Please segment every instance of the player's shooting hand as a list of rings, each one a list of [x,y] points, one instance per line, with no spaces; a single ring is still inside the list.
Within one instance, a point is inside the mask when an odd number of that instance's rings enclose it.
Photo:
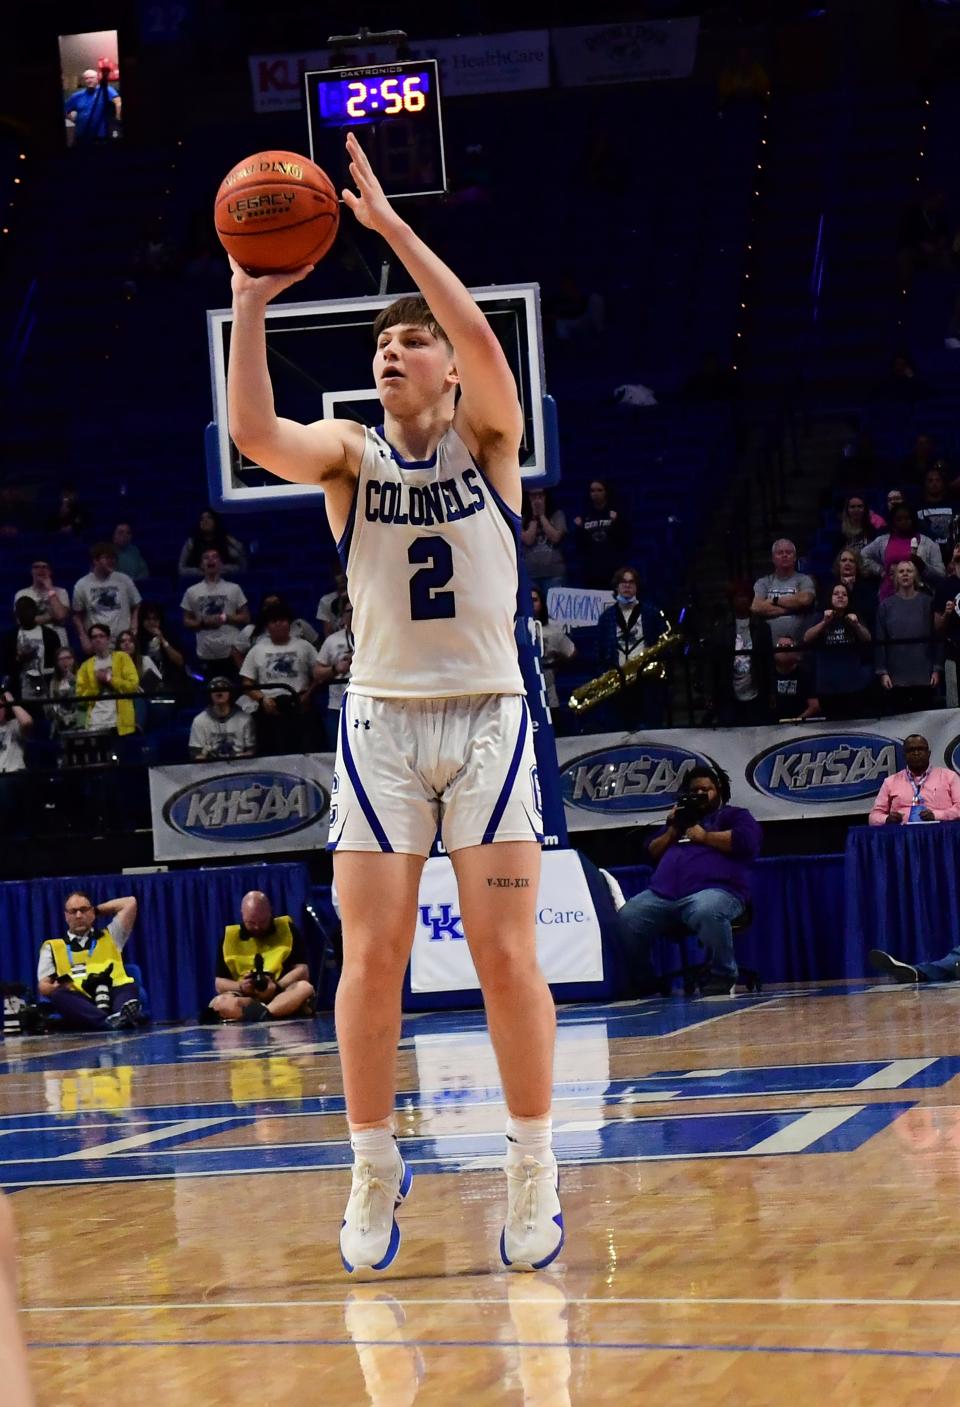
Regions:
[[[349,132],[345,143],[350,160],[349,171],[359,194],[347,189],[342,190],[342,198],[362,225],[381,233],[390,222],[397,218],[389,203],[367,157],[354,134]]]
[[[227,255],[232,271],[231,289],[235,300],[249,301],[253,299],[265,305],[289,287],[306,277],[314,268],[314,264],[308,264],[290,272],[255,276],[246,272],[232,256]]]

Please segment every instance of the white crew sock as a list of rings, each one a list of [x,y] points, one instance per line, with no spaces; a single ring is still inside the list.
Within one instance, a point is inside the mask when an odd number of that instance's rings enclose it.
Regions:
[[[371,1163],[379,1170],[391,1170],[396,1166],[399,1155],[392,1124],[386,1124],[381,1126],[355,1130],[351,1128],[350,1141],[355,1159],[365,1159]]]
[[[507,1163],[511,1165],[519,1163],[527,1156],[531,1156],[541,1163],[548,1164],[551,1154],[552,1132],[552,1118],[549,1114],[539,1118],[519,1118],[508,1113],[506,1125],[507,1149]]]

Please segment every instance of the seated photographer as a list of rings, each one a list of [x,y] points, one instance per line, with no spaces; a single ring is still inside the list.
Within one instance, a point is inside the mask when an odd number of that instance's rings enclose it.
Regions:
[[[285,915],[274,916],[268,897],[260,891],[251,891],[242,900],[240,925],[227,925],[218,959],[215,982],[217,995],[210,1003],[209,1011],[224,1021],[254,1021],[313,1016],[315,992],[310,982],[303,940],[291,918]]]
[[[730,787],[724,771],[699,765],[688,772],[682,784],[677,804],[668,815],[665,829],[651,840],[647,849],[655,869],[648,889],[627,902],[618,913],[618,926],[634,993],[640,996],[659,989],[650,954],[654,942],[679,922],[698,938],[710,957],[710,977],[701,987],[701,996],[731,994],[738,976],[731,924],[742,914],[750,898],[749,870],[759,854],[762,841],[761,827],[747,810],[729,805]]]
[[[66,930],[64,937],[47,940],[41,945],[37,973],[37,987],[40,996],[47,998],[62,1020],[62,1029],[77,1030],[136,1028],[141,1009],[136,984],[123,967],[122,952],[137,916],[137,900],[130,896],[108,900],[94,907],[89,896],[82,892],[72,892],[66,899],[64,911]],[[110,916],[110,923],[98,933],[96,929],[97,914]]]

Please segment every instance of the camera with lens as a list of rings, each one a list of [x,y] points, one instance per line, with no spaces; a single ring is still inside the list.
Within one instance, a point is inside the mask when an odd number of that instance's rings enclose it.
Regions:
[[[270,976],[265,972],[263,955],[260,953],[256,953],[253,960],[253,977],[252,981],[255,992],[261,993],[267,990],[270,980]]]
[[[694,825],[700,824],[706,813],[709,803],[708,798],[696,795],[689,794],[681,796],[676,805],[673,819],[671,825],[682,833]]]

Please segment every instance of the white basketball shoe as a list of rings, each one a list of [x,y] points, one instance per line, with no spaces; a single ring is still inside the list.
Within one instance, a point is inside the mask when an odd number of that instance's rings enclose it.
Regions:
[[[519,1271],[532,1271],[544,1268],[556,1258],[564,1243],[563,1217],[558,1195],[559,1173],[555,1157],[550,1153],[548,1162],[543,1164],[529,1154],[515,1164],[508,1163],[505,1168],[508,1185],[508,1210],[500,1241],[501,1260],[507,1268]]]
[[[409,1193],[414,1177],[397,1151],[395,1167],[383,1176],[369,1160],[358,1158],[353,1166],[351,1191],[345,1212],[339,1239],[341,1257],[345,1268],[348,1272],[385,1270],[395,1258],[400,1245],[401,1235],[394,1213]]]

